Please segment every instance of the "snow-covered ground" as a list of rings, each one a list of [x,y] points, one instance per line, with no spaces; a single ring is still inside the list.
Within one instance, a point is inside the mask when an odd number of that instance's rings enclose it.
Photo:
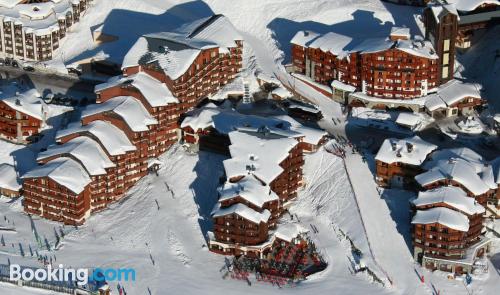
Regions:
[[[408,193],[394,190],[385,191],[382,198],[375,188],[372,175],[359,155],[348,155],[346,162],[354,187],[350,185],[342,160],[323,150],[306,157],[305,176],[306,184],[291,212],[298,215],[301,223],[307,228],[313,223],[320,232],[310,234],[330,265],[326,270],[311,277],[297,287],[280,290],[271,285],[257,284],[250,286],[240,281],[223,280],[220,271],[225,259],[206,250],[204,235],[211,227],[210,211],[216,201],[216,187],[222,170],[222,156],[202,152],[197,155],[188,155],[177,145],[161,157],[163,167],[158,176],[150,174],[134,187],[127,198],[101,213],[92,216],[86,225],[77,229],[69,228],[58,251],[48,252],[35,242],[31,221],[22,212],[20,202],[0,201],[0,226],[11,226],[15,223],[16,233],[4,233],[7,245],[0,249],[0,263],[15,262],[39,266],[29,253],[29,246],[38,247],[42,253],[57,256],[57,262],[76,267],[134,267],[137,272],[137,281],[123,284],[129,294],[166,294],[175,290],[175,294],[217,294],[227,292],[234,294],[274,294],[280,292],[303,294],[433,294],[432,283],[441,294],[468,294],[461,281],[448,280],[442,273],[431,274],[413,263],[409,246]],[[95,57],[107,58],[120,63],[124,55],[140,35],[175,28],[184,22],[217,13],[224,13],[241,32],[246,41],[244,63],[246,69],[242,76],[254,91],[258,85],[250,78],[256,70],[271,76],[284,77],[283,63],[289,62],[289,41],[298,30],[312,30],[322,33],[331,31],[359,38],[387,35],[392,25],[408,26],[414,34],[418,32],[413,15],[420,9],[389,4],[376,0],[320,0],[312,1],[290,0],[242,1],[216,0],[196,1],[176,0],[96,0],[93,7],[62,43],[59,55],[54,62],[68,64]],[[319,124],[332,133],[345,136],[343,123],[333,125],[331,117],[341,118],[340,105],[295,81],[295,87],[321,107],[325,119]],[[494,294],[500,282],[500,274],[490,265],[490,274],[481,280],[474,280],[472,287],[474,294]],[[362,253],[361,261],[383,281],[393,281],[385,288],[365,272],[354,274],[353,270],[359,263],[344,233]],[[36,219],[34,223],[39,235],[47,237],[49,245],[54,245],[58,224]],[[17,150],[30,152],[21,146],[14,146],[0,141],[0,161],[14,162],[10,153]],[[118,41],[96,45],[92,39],[92,31],[99,28],[106,34],[118,36]],[[48,294],[30,289],[0,284],[0,294]],[[487,73],[478,66],[470,69],[480,81]],[[476,59],[463,60],[464,67],[475,65]],[[426,276],[426,284],[421,284],[415,271]],[[490,75],[488,89],[493,89],[495,75]],[[496,64],[490,62],[487,68],[497,72]],[[485,37],[496,41],[491,32]],[[20,242],[26,257],[21,257]],[[28,153],[22,159],[34,157]],[[471,48],[472,53],[480,49]]]
[[[191,294],[202,292],[206,294],[217,294],[230,290],[232,294],[247,294],[252,291],[261,294],[274,294],[278,288],[267,284],[255,284],[250,287],[244,282],[227,279],[223,281],[220,269],[224,264],[224,257],[207,251],[203,236],[210,227],[209,213],[216,200],[216,190],[219,176],[223,173],[222,156],[202,152],[198,155],[189,155],[181,147],[176,145],[162,157],[163,167],[157,176],[153,174],[146,177],[130,192],[130,196],[105,211],[90,218],[87,224],[76,230],[71,228],[63,239],[58,251],[39,250],[42,255],[56,255],[58,263],[75,267],[133,267],[137,273],[137,282],[122,283],[128,294],[144,294],[149,289],[154,294],[165,294],[166,290],[176,290],[176,294],[182,293]],[[306,157],[306,187],[301,191],[296,205],[290,211],[298,216],[303,226],[307,228],[313,223],[320,232],[310,235],[330,264],[324,272],[312,276],[306,281],[294,288],[284,287],[286,291],[300,294],[323,293],[327,290],[337,290],[343,294],[361,294],[365,293],[384,294],[389,291],[371,280],[365,273],[353,274],[353,259],[348,241],[340,235],[339,229],[350,237],[357,248],[368,253],[367,242],[364,237],[359,214],[356,209],[351,188],[347,185],[346,174],[340,159],[323,150]],[[7,248],[19,241],[27,253],[24,258],[17,254],[6,255],[11,263],[40,266],[26,248],[34,241],[28,217],[6,202],[1,202],[0,211],[10,217],[16,212],[16,226],[21,232],[9,237]],[[39,235],[50,235],[54,223],[36,221]],[[369,255],[364,261],[367,266],[374,267]],[[7,285],[0,285],[0,290],[17,290]]]

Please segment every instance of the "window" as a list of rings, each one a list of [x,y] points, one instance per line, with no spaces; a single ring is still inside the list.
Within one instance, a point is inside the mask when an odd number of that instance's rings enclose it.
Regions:
[[[443,67],[442,72],[442,78],[448,78],[448,66],[444,66],[446,67]]]
[[[444,55],[443,53],[443,57],[442,64],[444,65],[448,65],[449,63],[449,53],[445,53]]]
[[[445,51],[449,51],[450,47],[450,41],[449,39],[445,39],[444,41],[443,50]]]

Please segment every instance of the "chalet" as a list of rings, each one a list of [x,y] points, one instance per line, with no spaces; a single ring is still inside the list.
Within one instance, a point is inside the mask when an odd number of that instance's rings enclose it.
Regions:
[[[422,188],[427,190],[445,185],[460,187],[466,192],[468,196],[473,198],[484,207],[491,205],[494,207],[498,206],[498,191],[499,187],[495,180],[495,175],[492,165],[483,160],[481,156],[467,148],[450,149],[440,150],[430,155],[429,159],[422,167],[426,172],[416,175],[415,179]]]
[[[277,225],[276,220],[280,217],[291,200],[295,198],[299,187],[302,183],[302,152],[297,141],[291,138],[274,136],[268,133],[238,130],[229,132],[229,136],[231,143],[229,147],[231,158],[223,162],[227,180],[220,190],[218,202],[211,214],[214,219],[214,232],[210,234],[209,246],[212,251],[227,255],[246,255],[259,257],[272,246],[274,237],[270,232],[275,230]]]
[[[4,163],[0,165],[0,196],[4,196],[10,198],[14,198],[19,197],[22,186],[14,166]]]
[[[53,160],[30,171],[22,176],[23,180],[24,210],[26,213],[37,215],[50,220],[61,222],[72,225],[82,225],[90,215],[91,207],[90,188],[91,178],[82,166],[72,158],[62,157]]]
[[[23,92],[19,92],[16,87],[6,87],[0,95],[0,136],[7,140],[18,143],[26,143],[31,139],[38,135],[44,127],[49,116],[49,110],[41,98],[38,92],[34,89]]]
[[[0,54],[6,57],[23,60],[42,61],[51,60],[54,56],[55,52],[59,47],[62,40],[73,25],[79,21],[91,4],[92,0],[13,0],[11,1],[0,1]]]
[[[482,235],[484,207],[470,197],[461,188],[450,186],[443,186],[420,193],[412,202],[414,213],[412,221],[413,231],[414,259],[429,269],[452,272],[457,274],[470,273],[476,268],[475,260],[483,256],[489,251],[490,241]]]
[[[466,116],[471,114],[485,103],[481,96],[479,86],[475,84],[467,83],[457,80],[452,80],[447,83],[439,87],[436,92],[426,97],[425,106],[425,110],[431,117],[436,118],[448,117],[460,115]]]
[[[423,171],[420,167],[432,151],[436,150],[437,146],[424,141],[419,136],[414,137],[401,140],[393,139],[385,139],[375,158],[376,162],[376,179],[378,184],[385,187],[400,187],[413,185],[415,176]]]

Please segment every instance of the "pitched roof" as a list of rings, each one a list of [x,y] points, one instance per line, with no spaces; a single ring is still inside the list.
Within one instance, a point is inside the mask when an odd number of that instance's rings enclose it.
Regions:
[[[262,222],[267,222],[271,215],[270,211],[266,209],[261,212],[256,211],[241,203],[234,204],[229,207],[225,208],[221,208],[218,202],[211,213],[212,217],[217,217],[224,216],[232,214],[236,214],[254,223],[258,224]]]
[[[469,191],[476,196],[486,193],[490,188],[480,176],[473,165],[464,159],[452,159],[445,160],[438,160],[430,170],[416,176],[415,179],[420,185],[424,186],[442,180],[449,179],[461,184]]]
[[[252,174],[262,181],[267,184],[271,182],[283,172],[283,168],[279,164],[288,157],[290,151],[299,143],[294,139],[284,137],[280,138],[268,138],[264,135],[252,134],[240,131],[234,131],[229,133],[231,144],[229,147],[231,158],[224,161],[223,164],[228,178]]]
[[[267,202],[279,200],[278,196],[272,191],[268,185],[264,185],[259,181],[252,176],[246,176],[241,180],[236,183],[226,182],[223,186],[219,188],[219,202],[237,197],[240,197],[260,208]]]
[[[469,219],[463,214],[454,210],[442,207],[439,207],[426,210],[418,210],[412,220],[411,224],[429,224],[438,223],[445,226],[459,231],[466,232],[469,230]]]
[[[106,89],[122,85],[131,85],[140,91],[144,97],[152,107],[166,106],[166,105],[179,102],[177,98],[172,93],[165,83],[161,82],[148,74],[144,72],[137,72],[139,73],[129,76],[117,76],[112,78],[105,83],[97,85],[95,88],[95,92],[100,92]]]
[[[461,188],[452,186],[446,186],[426,191],[419,192],[418,197],[411,202],[418,208],[419,206],[430,205],[440,203],[444,203],[468,215],[482,214],[486,210],[473,198],[468,196]]]
[[[115,164],[110,160],[97,142],[90,138],[81,136],[73,139],[63,144],[50,146],[47,150],[39,154],[37,160],[39,161],[59,155],[71,155],[79,161],[91,176],[107,174],[105,173],[107,168],[115,167]]]
[[[22,176],[23,179],[47,177],[64,186],[76,194],[80,194],[91,181],[90,177],[81,165],[74,160],[66,157],[62,157],[53,160],[43,165],[38,166]]]
[[[140,132],[149,130],[148,126],[153,125],[158,123],[157,120],[152,117],[142,104],[142,103],[135,98],[130,96],[118,96],[99,104],[90,105],[82,112],[82,118],[94,115],[99,113],[112,112],[122,117],[131,130],[135,132]]]
[[[174,80],[178,78],[186,72],[199,54],[201,50],[219,47],[219,52],[226,53],[229,48],[238,46],[234,41],[243,40],[241,36],[227,18],[222,15],[215,15],[210,17],[201,19],[182,26],[176,30],[171,32],[165,32],[153,33],[142,36],[134,45],[126,55],[123,62],[122,67],[125,68],[135,66],[141,64],[149,64],[154,63],[164,71],[167,76]]]
[[[18,191],[20,190],[22,185],[21,184],[17,175],[17,173],[15,167],[9,164],[3,163],[4,164],[0,164],[0,188],[2,188],[14,191]]]
[[[417,136],[413,136],[415,137],[400,140],[392,138],[384,140],[384,141],[375,158],[377,160],[386,163],[403,163],[416,166],[420,165],[426,160],[428,155],[438,147],[423,140]]]
[[[83,132],[87,132],[96,137],[105,148],[109,154],[113,156],[125,154],[127,152],[136,150],[136,147],[131,142],[125,133],[117,127],[110,123],[105,121],[97,120],[83,126],[79,123],[73,123],[67,126],[68,128],[57,131],[56,139],[60,139],[66,136]]]

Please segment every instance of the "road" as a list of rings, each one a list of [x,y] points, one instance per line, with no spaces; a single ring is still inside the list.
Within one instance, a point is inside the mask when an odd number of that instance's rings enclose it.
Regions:
[[[42,94],[47,93],[48,90],[53,93],[59,93],[66,94],[72,97],[79,98],[86,97],[90,99],[95,98],[94,87],[98,82],[82,80],[77,76],[60,74],[41,70],[38,69],[33,72],[29,72],[25,71],[21,68],[16,68],[9,66],[0,66],[0,74],[5,82],[12,79],[17,79],[22,85],[32,85]]]

